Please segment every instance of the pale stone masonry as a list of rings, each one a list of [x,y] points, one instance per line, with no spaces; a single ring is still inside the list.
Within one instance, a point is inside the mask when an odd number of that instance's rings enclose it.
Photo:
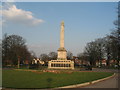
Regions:
[[[74,69],[74,62],[70,60],[67,60],[67,52],[65,48],[64,47],[64,21],[62,21],[61,24],[60,37],[60,48],[56,51],[58,51],[58,55],[57,60],[52,60],[48,62],[48,68],[51,69]]]
[[[67,59],[66,55],[67,57],[67,52],[64,47],[64,23],[63,20],[61,24],[60,37],[60,48],[58,50],[58,58],[56,59],[61,60],[66,60]]]
[[[60,38],[60,47],[63,48],[64,48],[64,21],[62,21],[61,25]]]

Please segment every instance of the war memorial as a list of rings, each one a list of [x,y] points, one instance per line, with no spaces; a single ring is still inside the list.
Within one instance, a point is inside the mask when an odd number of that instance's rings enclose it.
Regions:
[[[48,62],[48,69],[74,69],[74,62],[70,60],[67,60],[67,52],[65,48],[64,47],[64,21],[62,21],[61,24],[60,37],[60,48],[58,48],[57,52],[58,50],[58,53],[57,60],[52,60]]]

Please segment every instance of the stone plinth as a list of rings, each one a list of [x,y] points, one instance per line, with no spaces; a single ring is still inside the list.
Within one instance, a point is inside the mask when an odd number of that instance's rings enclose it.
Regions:
[[[57,60],[66,60],[67,58],[66,59],[67,54],[67,50],[66,52],[65,48],[60,48],[56,51],[58,51],[58,55]]]
[[[70,60],[51,60],[50,62],[49,60],[48,67],[50,69],[74,69],[74,62]]]

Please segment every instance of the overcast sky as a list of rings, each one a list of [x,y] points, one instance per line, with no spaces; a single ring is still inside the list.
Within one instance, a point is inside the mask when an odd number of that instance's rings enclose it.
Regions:
[[[53,2],[44,2],[46,3],[40,2],[16,2],[12,3],[4,3],[2,4],[3,10],[2,9],[3,18],[2,23],[3,21],[3,26],[2,31],[3,29],[3,36],[6,32],[8,35],[15,34],[19,35],[26,39],[29,50],[33,50],[37,55],[38,56],[42,53],[47,53],[47,54],[52,51],[58,52],[57,51],[58,47],[59,49],[60,29],[60,24],[63,19],[65,23],[65,47],[67,51],[71,51],[75,56],[79,53],[84,51],[84,46],[85,48],[86,43],[105,36],[111,32],[111,29],[113,29],[116,27],[113,25],[113,21],[117,19],[117,2],[80,2],[76,3],[70,2],[61,2],[57,3]]]

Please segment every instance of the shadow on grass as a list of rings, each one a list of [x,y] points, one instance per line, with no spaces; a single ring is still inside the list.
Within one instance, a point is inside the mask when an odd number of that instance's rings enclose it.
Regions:
[[[47,81],[47,88],[51,88],[51,84],[53,80],[52,78],[48,78],[46,79]]]

